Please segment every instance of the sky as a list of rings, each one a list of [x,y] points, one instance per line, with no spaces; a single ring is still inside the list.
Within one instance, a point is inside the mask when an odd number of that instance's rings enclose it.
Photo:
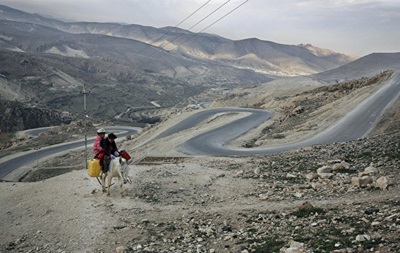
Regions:
[[[238,40],[249,38],[256,38],[287,45],[308,44],[346,54],[360,57],[377,52],[400,52],[400,0],[232,0],[0,0],[1,4],[31,13],[35,13],[53,17],[59,19],[74,21],[115,22],[157,27],[176,26],[191,14],[199,10],[178,26],[196,33],[202,31],[207,33],[216,34],[229,39]]]

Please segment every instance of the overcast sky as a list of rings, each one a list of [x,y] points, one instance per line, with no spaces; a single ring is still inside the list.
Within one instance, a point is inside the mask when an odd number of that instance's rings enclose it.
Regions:
[[[330,49],[337,52],[359,56],[363,56],[375,52],[400,52],[400,0],[248,0],[245,4],[203,32],[218,34],[224,37],[237,40],[254,37],[283,44],[311,44],[318,47]],[[178,27],[188,29],[229,0],[80,0],[0,0],[1,4],[32,13],[37,13],[51,16],[57,18],[78,21],[119,22],[158,27],[175,26],[196,10],[206,3],[204,7]],[[231,0],[208,18],[189,31],[199,32],[247,0]]]

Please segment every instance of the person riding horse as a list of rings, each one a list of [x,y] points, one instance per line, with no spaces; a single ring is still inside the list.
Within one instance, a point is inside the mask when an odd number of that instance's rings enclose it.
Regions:
[[[118,149],[116,145],[115,140],[117,137],[114,133],[110,133],[107,137],[107,138],[102,139],[100,144],[103,150],[102,152],[104,153],[102,163],[102,169],[103,173],[107,173],[109,169],[109,165],[111,160],[119,156],[119,154]]]
[[[105,138],[106,130],[103,128],[101,128],[97,130],[97,135],[94,142],[93,149],[95,156],[95,158],[98,157],[103,150],[103,148],[101,146],[101,141]]]

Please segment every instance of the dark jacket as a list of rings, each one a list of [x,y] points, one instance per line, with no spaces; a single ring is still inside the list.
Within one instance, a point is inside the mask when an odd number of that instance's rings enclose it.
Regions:
[[[111,142],[107,139],[109,138],[104,138],[106,139],[101,140],[100,146],[104,149],[105,155],[109,156],[110,154],[114,154],[115,151],[118,151],[118,149],[117,149],[115,141],[113,142]]]

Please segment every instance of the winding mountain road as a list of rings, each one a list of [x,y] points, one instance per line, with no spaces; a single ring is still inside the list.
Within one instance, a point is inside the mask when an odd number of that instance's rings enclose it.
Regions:
[[[196,126],[207,119],[217,114],[233,112],[240,112],[249,113],[249,115],[209,131],[193,137],[175,148],[181,152],[189,155],[218,156],[253,155],[278,153],[287,150],[309,146],[315,144],[326,144],[338,142],[344,142],[358,139],[367,135],[384,111],[395,101],[400,97],[400,74],[396,73],[394,77],[390,80],[376,92],[360,104],[353,110],[331,127],[308,139],[294,143],[275,147],[251,149],[229,149],[225,147],[226,144],[271,118],[272,114],[268,111],[256,109],[236,108],[219,108],[204,110],[197,113],[176,124],[161,134],[150,140],[146,143],[165,137]],[[71,143],[61,144],[42,149],[15,157],[4,162],[0,163],[0,179],[12,171],[18,168],[41,158],[71,149],[80,148],[84,146],[84,141],[77,141]],[[118,131],[125,131],[125,133],[119,135],[122,137],[128,134],[136,133],[137,129],[126,127],[108,127],[107,130]],[[93,137],[87,141],[93,143]]]
[[[377,120],[392,103],[397,100],[400,94],[400,74],[396,73],[394,77],[390,80],[376,92],[369,97],[332,126],[309,139],[294,143],[275,147],[255,149],[229,149],[224,146],[230,141],[238,137],[271,117],[270,113],[264,110],[248,109],[233,109],[227,108],[213,109],[198,113],[183,121],[158,137],[164,137],[191,126],[187,122],[198,122],[206,116],[225,111],[239,112],[238,111],[251,113],[251,115],[191,138],[177,147],[179,151],[189,155],[221,156],[269,154],[277,153],[288,150],[318,144],[328,144],[338,142],[344,142],[358,139],[364,137],[370,132]]]

